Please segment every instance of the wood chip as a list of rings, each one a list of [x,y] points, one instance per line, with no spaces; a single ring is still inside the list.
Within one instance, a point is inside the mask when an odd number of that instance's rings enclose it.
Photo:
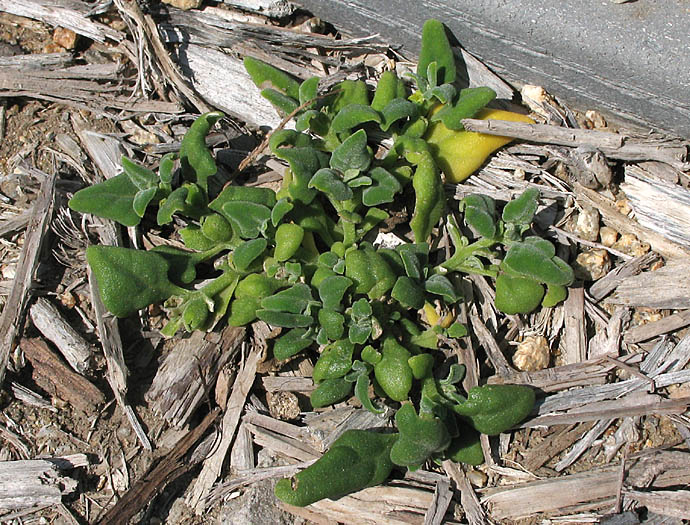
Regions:
[[[182,437],[171,451],[159,462],[142,477],[134,483],[130,489],[97,521],[97,525],[127,525],[130,519],[143,509],[170,483],[186,472],[195,465],[186,462],[182,459],[192,447],[198,442],[208,429],[218,418],[221,410],[216,409],[207,414],[201,423]]]
[[[645,272],[624,279],[617,287],[614,294],[606,300],[611,303],[662,309],[690,309],[690,283],[687,278],[690,271],[690,258],[676,258],[667,260],[666,265],[658,270]]]
[[[9,356],[14,346],[15,339],[24,321],[25,311],[29,298],[29,292],[33,284],[34,275],[39,263],[41,249],[52,217],[55,195],[55,186],[56,176],[44,174],[39,194],[34,201],[32,213],[27,229],[11,292],[0,315],[0,386],[3,383]]]
[[[172,425],[179,428],[187,424],[195,411],[206,399],[209,394],[208,390],[215,382],[219,370],[235,356],[245,336],[245,329],[241,327],[232,327],[226,326],[220,334],[216,333],[205,334],[199,331],[192,333],[189,337],[178,340],[170,352],[165,354],[151,385],[144,397],[156,413],[165,419]]]
[[[38,298],[30,309],[30,316],[37,329],[49,340],[54,343],[63,356],[74,370],[81,374],[87,373],[91,367],[94,349],[86,341],[68,322],[62,315],[56,306],[44,298]]]
[[[581,287],[569,287],[567,300],[563,304],[564,312],[565,332],[562,347],[562,356],[564,364],[573,364],[582,362],[587,359],[587,341],[586,337],[584,289]]]
[[[690,325],[690,310],[685,310],[660,319],[660,320],[629,328],[625,333],[623,338],[626,343],[637,343],[645,341],[664,334],[670,333]]]
[[[46,343],[38,339],[22,339],[20,345],[22,350],[32,365],[32,378],[40,387],[52,396],[60,398],[84,413],[91,414],[101,405],[105,402],[105,396],[95,386],[82,376],[75,372],[62,362],[58,356],[50,350]]]
[[[227,406],[222,422],[220,442],[212,454],[205,460],[201,471],[187,499],[189,505],[194,508],[197,514],[201,515],[205,510],[205,499],[213,485],[220,476],[226,456],[232,444],[234,437],[247,396],[255,379],[258,364],[261,358],[261,350],[254,347],[246,357],[241,370],[238,373]]]
[[[63,475],[64,471],[88,465],[88,460],[85,454],[77,454],[60,458],[49,458],[29,460],[8,461],[0,462],[0,509],[23,509],[51,505],[57,505],[62,503],[62,496],[71,494],[77,489],[78,483],[76,479]]]
[[[633,139],[627,136],[606,131],[581,129],[575,129],[543,124],[530,124],[497,120],[463,119],[463,124],[466,130],[495,135],[507,136],[533,142],[574,147],[586,146],[600,151],[606,156],[612,159],[632,161],[653,160],[664,162],[682,170],[689,168],[688,157],[688,146],[652,140]]]

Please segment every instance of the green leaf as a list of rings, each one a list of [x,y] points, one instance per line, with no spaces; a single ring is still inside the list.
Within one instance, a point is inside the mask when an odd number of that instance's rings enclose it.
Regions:
[[[391,297],[400,303],[405,308],[418,310],[424,306],[424,291],[414,280],[407,276],[399,276],[391,292]]]
[[[362,349],[361,354],[361,358],[363,361],[372,365],[376,365],[382,358],[382,355],[377,351],[370,345],[368,345]]]
[[[133,200],[132,206],[135,212],[139,217],[143,217],[145,213],[146,209],[155,196],[158,190],[158,187],[152,187],[147,189],[138,191]]]
[[[337,94],[335,99],[330,107],[335,115],[343,108],[353,104],[365,105],[369,105],[369,93],[366,83],[360,80],[345,80],[338,84],[335,89]]]
[[[284,94],[277,90],[268,88],[261,91],[261,95],[266,99],[277,109],[279,113],[285,116],[292,114],[299,106],[299,102],[294,98]]]
[[[256,316],[263,321],[271,325],[289,328],[306,327],[313,325],[313,318],[309,316],[305,315],[279,311],[262,309],[256,310]]]
[[[353,303],[351,316],[352,314],[353,318],[359,320],[370,317],[373,313],[371,305],[365,298],[361,298]]]
[[[407,467],[414,470],[420,467],[432,454],[444,450],[450,443],[451,439],[447,428],[439,418],[429,415],[417,415],[413,405],[405,403],[397,412],[395,418],[400,435],[398,440],[392,447],[390,457],[394,464]]]
[[[300,105],[304,104],[316,98],[318,94],[318,86],[320,78],[318,77],[312,77],[300,83],[299,90],[299,99]]]
[[[339,133],[344,132],[367,122],[372,122],[381,123],[381,118],[379,113],[368,105],[355,104],[351,104],[340,110],[333,119],[331,125],[332,130]]]
[[[529,238],[524,241],[511,244],[501,265],[507,271],[514,275],[529,278],[545,284],[556,285],[568,285],[573,282],[574,276],[572,268],[559,258],[555,256],[555,249],[550,242],[539,238]]]
[[[211,213],[203,218],[201,226],[201,231],[207,238],[212,240],[217,243],[229,242],[233,237],[233,230],[231,224],[219,213]]]
[[[351,324],[348,331],[348,338],[352,343],[357,344],[365,344],[371,335],[372,333],[372,325],[371,320],[367,319],[367,320],[356,323]]]
[[[213,125],[219,120],[224,117],[223,113],[216,111],[203,114],[197,118],[186,133],[181,143],[179,155],[183,175],[185,179],[195,182],[206,192],[208,188],[207,179],[218,171],[214,158],[206,144],[205,139]]]
[[[402,191],[402,187],[395,177],[382,167],[376,167],[367,174],[372,179],[375,184],[364,189],[362,195],[362,203],[366,206],[373,207],[385,203],[393,202],[395,194]]]
[[[460,338],[464,337],[468,335],[468,331],[466,326],[461,323],[455,322],[448,328],[447,333],[448,337],[455,338]]]
[[[456,77],[456,69],[454,55],[446,34],[445,26],[439,21],[434,19],[428,19],[423,26],[421,50],[417,68],[417,75],[420,77],[426,77],[428,67],[431,62],[436,62],[438,67],[438,77],[441,84],[454,82]]]
[[[382,114],[381,130],[388,131],[393,124],[403,119],[408,119],[412,120],[418,117],[418,108],[416,104],[404,98],[396,98],[392,100],[381,110]]]
[[[340,313],[336,311],[324,308],[321,308],[318,313],[318,318],[319,324],[324,331],[324,333],[329,340],[337,340],[342,338],[344,334],[345,317]]]
[[[347,381],[343,378],[336,378],[334,379],[327,379],[320,383],[310,396],[310,400],[311,404],[314,409],[320,408],[337,403],[349,397],[351,394],[353,386],[352,383]],[[276,486],[276,492],[279,498],[284,499],[278,492],[278,486]]]
[[[157,224],[162,225],[172,222],[172,214],[179,213],[188,217],[199,219],[207,210],[200,188],[194,184],[186,184],[175,190],[159,203],[159,207],[157,215]]]
[[[199,251],[203,251],[208,250],[216,246],[217,242],[206,237],[199,226],[194,225],[190,225],[178,231],[183,242],[188,249]]]
[[[271,211],[271,222],[274,227],[277,227],[280,222],[282,221],[286,214],[290,212],[295,206],[286,198],[282,198],[276,202]]]
[[[362,171],[366,170],[370,165],[373,155],[367,145],[367,136],[364,130],[360,129],[343,141],[344,142],[333,151],[330,161],[330,167],[338,171],[343,172],[352,169]]]
[[[176,153],[171,152],[166,154],[161,158],[160,163],[158,169],[158,176],[160,180],[161,185],[169,190],[172,182],[173,174],[174,162],[177,157]]]
[[[284,360],[295,355],[308,347],[313,343],[313,339],[307,335],[309,333],[307,329],[303,328],[294,328],[276,340],[273,349],[274,357],[278,360]]]
[[[246,241],[238,246],[233,252],[233,261],[236,268],[241,272],[246,271],[253,262],[264,253],[269,242],[263,238],[258,238],[252,240]]]
[[[322,168],[315,173],[309,182],[309,188],[315,188],[324,193],[332,200],[337,201],[343,201],[351,199],[353,195],[352,189],[346,184],[343,181],[334,170],[327,168]]]
[[[272,310],[297,314],[305,312],[308,306],[313,300],[310,286],[303,283],[298,283],[291,287],[265,298],[261,302],[261,308],[268,310]]]
[[[442,104],[446,104],[450,102],[455,96],[457,92],[454,86],[446,83],[429,89],[425,96],[430,99],[433,97],[440,101]]]
[[[430,117],[431,122],[442,121],[445,127],[451,130],[459,131],[464,129],[462,122],[463,119],[474,117],[477,113],[496,97],[495,91],[487,87],[478,87],[474,88],[467,88],[460,91],[460,95],[454,104],[447,104],[441,109]]]
[[[263,205],[248,201],[242,201],[241,200],[226,202],[222,207],[222,213],[228,219],[239,236],[245,239],[250,239],[258,237],[266,228],[271,216],[271,210],[267,207]]]
[[[186,284],[191,283],[196,277],[196,271],[195,267],[199,262],[199,255],[194,252],[185,251],[175,247],[167,245],[161,245],[153,248],[150,252],[156,253],[161,255],[168,261],[169,265],[168,276],[174,281]]]
[[[448,447],[444,452],[444,457],[458,463],[463,463],[475,466],[481,465],[484,461],[483,453],[480,440],[480,434],[469,425],[461,424],[458,436],[453,439]]]
[[[371,105],[372,108],[380,112],[390,103],[395,99],[406,99],[407,94],[404,82],[398,78],[395,72],[390,70],[384,72],[379,79]]]
[[[551,307],[555,306],[566,299],[568,294],[567,290],[564,286],[558,285],[547,285],[547,291],[542,301],[542,306],[547,307]]]
[[[464,211],[465,222],[481,236],[491,239],[496,235],[496,216],[495,203],[494,199],[484,195],[473,194],[465,197],[460,203],[460,211]]]
[[[487,435],[496,435],[507,430],[524,420],[530,414],[535,402],[535,392],[531,388],[520,385],[484,385],[480,387],[472,387],[468,393],[467,401],[452,408],[460,416],[465,416],[476,430]]]
[[[421,380],[428,377],[433,377],[433,371],[434,359],[432,355],[427,353],[423,353],[410,357],[408,360],[408,364],[412,371],[413,377],[418,380]]]
[[[537,308],[541,302],[544,295],[544,289],[543,285],[536,281],[527,277],[513,276],[505,274],[500,274],[496,280],[496,290],[495,305],[498,310],[509,315],[518,314],[525,314],[530,312]]]
[[[162,302],[181,290],[168,279],[169,263],[162,255],[153,252],[110,246],[90,246],[86,251],[86,257],[97,281],[101,297],[106,308],[117,317],[126,317],[151,304]]]
[[[333,379],[343,377],[349,372],[352,366],[352,358],[354,351],[354,346],[348,339],[342,339],[329,345],[324,349],[315,366],[312,375],[314,382],[319,383],[327,379]]]
[[[396,401],[403,401],[407,398],[412,386],[413,377],[412,370],[407,362],[411,356],[410,352],[396,341],[393,337],[389,336],[384,341],[382,352],[383,358],[375,365],[374,369],[376,380],[388,397]]]
[[[442,296],[450,304],[457,302],[459,298],[451,281],[443,275],[437,274],[433,274],[424,284],[424,288],[427,292]]]
[[[300,99],[300,85],[293,77],[279,69],[267,63],[251,57],[245,57],[243,60],[244,66],[255,85],[260,89],[273,88],[295,99]]]
[[[125,156],[121,156],[121,163],[124,172],[129,178],[132,183],[141,191],[156,187],[157,187],[159,177],[152,171],[134,162]]]
[[[539,190],[536,188],[527,188],[519,197],[506,204],[503,211],[502,216],[503,221],[507,223],[512,223],[518,225],[530,225],[537,209],[538,204]]]
[[[237,201],[248,201],[256,204],[260,204],[269,208],[273,208],[276,204],[276,195],[274,191],[268,188],[233,185],[227,185],[215,199],[209,203],[208,207],[218,213],[222,213],[222,206],[228,202]]]
[[[139,189],[134,185],[126,174],[122,173],[105,181],[78,191],[67,203],[72,210],[82,213],[90,213],[104,218],[113,220],[125,226],[137,226],[142,218],[134,210],[133,203]]]
[[[341,303],[345,293],[347,290],[354,282],[350,279],[341,275],[335,275],[326,278],[319,284],[318,289],[319,295],[324,308],[336,311],[342,310]]]

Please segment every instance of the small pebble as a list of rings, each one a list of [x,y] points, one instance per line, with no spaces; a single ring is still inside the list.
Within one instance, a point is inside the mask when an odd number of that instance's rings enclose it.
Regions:
[[[650,248],[649,244],[641,242],[634,234],[627,233],[620,236],[621,237],[610,247],[631,256],[636,257],[643,255],[649,252]]]
[[[164,3],[183,10],[187,10],[197,8],[199,8],[203,0],[162,0]]]
[[[478,488],[482,488],[487,485],[488,477],[484,472],[477,470],[472,470],[466,474],[468,479],[472,485]]]
[[[270,414],[275,418],[283,420],[293,420],[299,417],[300,411],[298,399],[292,392],[269,392],[267,395],[267,401]]]
[[[599,225],[600,215],[597,209],[591,208],[585,208],[580,211],[576,222],[575,231],[580,237],[588,241],[596,241],[599,235]]]
[[[573,267],[576,278],[582,279],[586,281],[595,281],[606,275],[611,270],[611,261],[607,250],[593,249],[581,252],[577,257]]]
[[[614,229],[608,226],[604,226],[599,229],[600,243],[607,247],[612,247],[618,238],[618,232]]]
[[[56,27],[54,31],[52,37],[54,43],[67,50],[71,50],[75,48],[78,40],[78,35],[72,30],[60,27]]]

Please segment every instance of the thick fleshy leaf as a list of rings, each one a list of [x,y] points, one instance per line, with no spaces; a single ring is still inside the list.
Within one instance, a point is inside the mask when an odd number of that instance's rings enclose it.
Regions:
[[[350,279],[341,275],[335,275],[325,278],[319,285],[318,290],[320,298],[324,308],[337,311],[341,309],[341,303],[344,295],[347,290],[354,282]]]
[[[271,222],[274,227],[277,227],[284,217],[288,213],[295,207],[287,198],[283,198],[276,202],[271,211]]]
[[[318,94],[319,77],[312,77],[300,83],[299,90],[299,99],[300,105],[304,104],[316,98]]]
[[[371,335],[372,333],[372,325],[371,321],[367,319],[367,320],[358,323],[354,323],[350,325],[348,332],[348,338],[352,343],[357,344],[365,344]]]
[[[294,328],[276,340],[273,349],[274,357],[278,360],[284,360],[295,355],[308,347],[313,343],[313,339],[307,336],[308,330],[304,328]]]
[[[271,103],[278,111],[280,113],[285,116],[291,114],[299,107],[299,103],[296,99],[286,95],[274,89],[269,88],[261,91],[261,95]]]
[[[188,249],[199,251],[204,251],[213,248],[217,243],[217,242],[205,236],[199,226],[194,225],[190,225],[178,231],[183,242]]]
[[[501,265],[505,269],[514,275],[530,278],[539,282],[552,285],[570,285],[574,279],[573,269],[559,258],[554,255],[555,249],[551,243],[543,239],[531,238],[535,240],[511,244]]]
[[[155,247],[149,251],[162,255],[168,261],[169,265],[168,277],[175,282],[180,282],[186,284],[191,283],[196,277],[196,270],[195,266],[199,263],[199,254],[195,252],[191,252],[167,245],[161,245]]]
[[[335,87],[336,97],[331,107],[334,114],[336,114],[343,108],[353,104],[365,105],[369,105],[369,91],[365,82],[360,80],[344,80]]]
[[[527,188],[519,197],[507,203],[503,210],[502,217],[503,221],[507,223],[511,223],[519,225],[529,225],[532,221],[537,209],[539,193],[538,188]]]
[[[424,304],[424,291],[414,280],[407,276],[399,276],[391,292],[391,297],[400,303],[403,307],[416,310],[422,308]]]
[[[443,275],[438,274],[434,274],[424,283],[424,287],[427,292],[442,296],[447,303],[455,303],[459,298],[451,281]]]
[[[314,188],[324,193],[331,199],[337,201],[342,201],[351,199],[353,195],[352,189],[344,182],[334,170],[327,168],[322,168],[315,173],[309,182],[309,188]]]
[[[134,198],[137,194],[138,189],[126,174],[122,173],[103,182],[90,186],[78,191],[70,200],[68,204],[72,210],[83,213],[90,213],[104,218],[113,220],[125,226],[134,226],[140,223],[141,218],[135,211],[133,207]]]
[[[300,314],[304,312],[309,304],[313,299],[310,286],[303,283],[298,283],[291,287],[265,298],[261,302],[262,309]]]
[[[459,131],[464,129],[462,122],[463,119],[474,117],[479,111],[496,97],[495,91],[487,87],[477,87],[475,88],[468,88],[461,90],[460,95],[455,103],[446,105],[441,109],[432,115],[430,120],[433,122],[442,121],[447,129]]]
[[[323,308],[318,311],[318,318],[319,324],[324,332],[324,334],[328,340],[337,340],[342,338],[344,334],[345,317],[340,313],[333,310]]]
[[[368,105],[353,104],[345,107],[339,111],[337,115],[333,119],[331,125],[332,130],[339,133],[347,131],[359,125],[369,122],[381,123],[381,118],[379,113]]]
[[[382,117],[381,129],[384,131],[388,131],[391,126],[400,120],[407,119],[414,120],[418,115],[418,108],[416,104],[404,98],[397,98],[390,101],[382,110]]]
[[[135,212],[139,217],[143,217],[145,213],[146,209],[155,196],[158,190],[156,186],[143,190],[138,191],[133,200],[132,206]]]
[[[449,445],[451,440],[448,430],[440,419],[431,415],[417,415],[413,405],[405,403],[397,412],[395,418],[400,435],[399,439],[393,446],[390,457],[394,464],[407,467],[414,470],[422,465],[431,455],[444,449]]]
[[[172,182],[173,174],[174,162],[177,157],[177,154],[172,152],[166,154],[161,158],[158,170],[158,176],[160,180],[161,185],[169,190]]]
[[[349,372],[352,366],[352,359],[354,351],[354,344],[346,339],[342,339],[327,346],[323,351],[314,367],[312,377],[315,383],[319,383],[326,379],[333,379],[343,377]]]
[[[275,193],[272,189],[260,187],[256,187],[233,185],[227,185],[215,199],[209,203],[208,207],[218,213],[222,213],[222,208],[225,203],[233,201],[247,201],[262,205],[272,209],[276,203],[276,197]]]
[[[320,383],[310,396],[310,401],[313,408],[321,408],[341,401],[349,397],[352,391],[352,383],[347,381],[343,378],[336,378],[334,379],[327,379]],[[276,484],[276,494],[279,498],[292,503],[295,500],[287,499],[280,487]],[[319,482],[321,485],[324,481],[324,478],[320,478]],[[286,486],[282,489],[289,490]],[[305,500],[311,502],[315,500]],[[305,502],[304,505],[309,504]],[[319,496],[317,499],[321,499]]]
[[[465,222],[480,235],[487,238],[493,238],[496,234],[496,218],[495,201],[488,196],[475,194],[466,196],[460,203],[460,210],[464,212]]]
[[[300,93],[300,84],[294,78],[283,71],[267,63],[251,57],[245,57],[243,61],[245,69],[250,76],[255,85],[261,89],[269,88],[273,88],[295,99],[299,99]]]
[[[440,21],[433,19],[429,19],[424,24],[422,32],[422,41],[420,55],[417,68],[417,75],[420,77],[426,77],[428,67],[431,62],[436,62],[438,69],[438,82],[441,84],[455,82],[456,72],[455,60],[451,46],[447,37],[445,27]]]
[[[157,221],[159,225],[171,223],[173,214],[178,213],[187,217],[197,219],[203,216],[207,211],[207,206],[205,192],[195,184],[188,183],[176,189],[160,202],[157,217]]]
[[[371,103],[371,107],[377,111],[382,111],[389,103],[395,99],[406,99],[407,93],[404,82],[398,78],[395,72],[390,70],[384,72],[379,79],[374,96]]]
[[[541,302],[544,295],[544,286],[535,280],[527,277],[515,276],[504,274],[500,274],[496,280],[496,290],[495,305],[498,310],[509,315],[529,313],[538,307]]]
[[[131,182],[140,190],[148,190],[146,189],[157,187],[159,178],[154,172],[134,162],[125,156],[122,156],[121,163],[124,173],[129,177]]]
[[[233,238],[234,234],[231,224],[219,213],[212,213],[203,217],[201,228],[202,233],[208,238],[218,243],[227,242]]]
[[[90,246],[86,251],[86,258],[95,276],[103,303],[109,311],[118,317],[126,317],[151,304],[163,302],[179,290],[168,278],[169,263],[163,256],[154,252],[111,246]]]
[[[271,325],[288,328],[307,327],[313,324],[313,318],[306,315],[272,310],[260,309],[256,311],[256,316],[261,320]]]
[[[218,171],[214,158],[206,144],[205,139],[213,125],[219,120],[224,117],[223,113],[216,111],[204,114],[197,118],[186,133],[181,143],[179,155],[183,175],[185,179],[195,182],[205,191],[208,189],[207,179]]]
[[[222,207],[222,213],[228,219],[239,236],[245,239],[252,239],[258,237],[265,229],[270,219],[271,211],[268,207],[248,201],[234,201],[226,202]]]
[[[452,84],[442,84],[442,85],[431,88],[426,95],[429,98],[435,98],[443,104],[449,103],[455,96],[457,92],[455,88]]]
[[[364,189],[362,195],[362,203],[367,206],[376,206],[385,203],[393,202],[395,194],[402,191],[402,187],[395,177],[382,167],[377,167],[367,173],[374,183],[374,184]]]
[[[363,319],[368,317],[372,315],[373,311],[370,302],[363,298],[360,298],[353,304],[352,309],[352,314],[353,318],[358,319]]]
[[[339,146],[333,152],[330,161],[330,167],[340,172],[344,172],[350,169],[362,171],[366,170],[369,166],[373,156],[371,151],[367,144],[367,136],[364,130],[360,129],[349,137]]]
[[[258,238],[252,240],[246,241],[238,246],[233,252],[233,262],[238,271],[246,271],[249,267],[257,258],[263,254],[267,247],[268,243],[266,239],[262,238]]]

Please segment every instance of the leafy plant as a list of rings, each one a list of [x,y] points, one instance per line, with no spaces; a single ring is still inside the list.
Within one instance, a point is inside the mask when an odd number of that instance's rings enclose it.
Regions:
[[[488,196],[472,195],[460,201],[459,210],[474,239],[462,233],[454,211],[447,208],[441,170],[451,179],[478,159],[454,158],[454,150],[467,141],[487,156],[496,146],[495,138],[464,132],[461,119],[474,116],[496,96],[489,88],[456,89],[454,58],[442,24],[432,19],[425,24],[414,92],[392,70],[384,73],[372,95],[363,81],[346,81],[319,98],[316,77],[300,82],[269,65],[247,57],[244,66],[265,97],[284,113],[295,113],[295,130],[276,130],[268,141],[272,153],[288,165],[280,191],[230,184],[214,195],[207,181],[218,172],[204,137],[223,115],[217,111],[199,116],[183,139],[179,154],[162,158],[157,174],[123,157],[123,174],[78,192],[68,204],[74,210],[110,218],[126,226],[137,226],[149,208],[156,209],[157,224],[186,223],[178,232],[186,249],[161,246],[148,251],[119,247],[92,246],[86,251],[105,305],[116,316],[125,317],[150,304],[163,302],[169,318],[162,334],[172,336],[179,330],[210,330],[221,320],[238,327],[259,319],[284,330],[272,345],[275,358],[283,361],[309,349],[321,349],[312,377],[317,385],[310,398],[314,408],[328,406],[354,395],[373,413],[384,410],[369,397],[371,385],[378,396],[401,405],[395,417],[398,433],[387,434],[353,431],[344,434],[319,461],[290,480],[279,481],[275,493],[290,504],[303,505],[383,482],[395,465],[416,469],[429,459],[480,462],[479,432],[493,435],[505,431],[527,417],[534,403],[534,391],[519,385],[484,385],[463,394],[457,387],[465,368],[452,364],[445,379],[438,372],[446,360],[438,349],[446,338],[465,337],[468,329],[455,321],[455,308],[463,298],[456,285],[464,272],[496,279],[496,308],[506,313],[529,313],[541,304],[552,306],[564,298],[574,275],[549,241],[528,234],[538,203],[538,191],[529,189],[502,208]],[[412,185],[414,209],[408,224],[414,240],[386,249],[369,242],[377,225],[389,217],[386,205],[406,196]],[[444,225],[455,249],[446,261],[430,241],[435,230]],[[371,136],[389,136],[392,146],[384,155],[373,155]],[[200,281],[201,267],[213,263],[215,277]]]

